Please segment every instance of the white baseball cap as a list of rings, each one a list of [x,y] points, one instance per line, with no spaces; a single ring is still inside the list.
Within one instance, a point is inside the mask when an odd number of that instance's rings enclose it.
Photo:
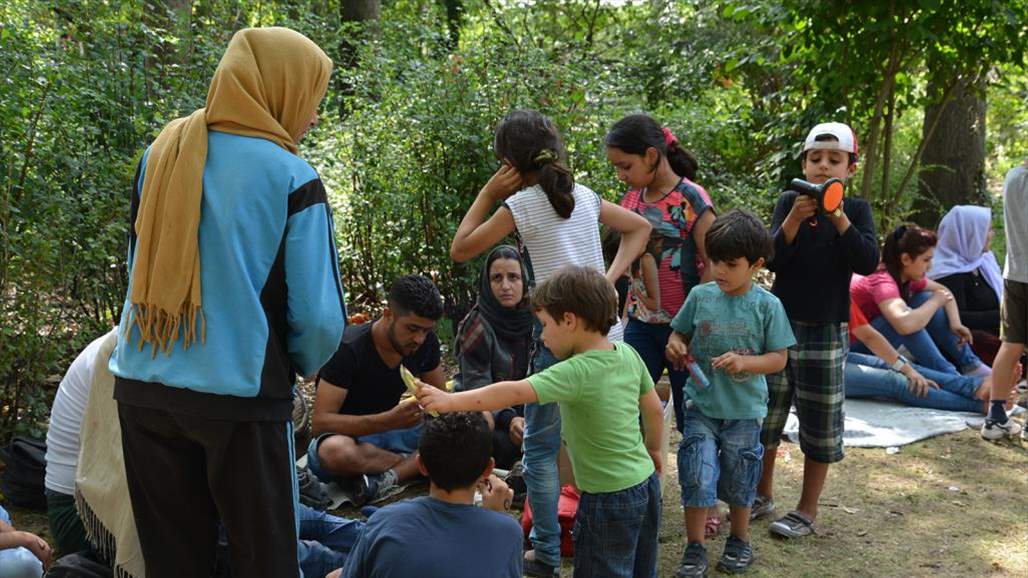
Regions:
[[[857,139],[853,131],[847,124],[836,122],[820,123],[811,129],[804,142],[803,152],[815,149],[840,150],[847,153],[858,154],[858,149]],[[835,140],[819,141],[815,139],[823,135],[831,135]]]

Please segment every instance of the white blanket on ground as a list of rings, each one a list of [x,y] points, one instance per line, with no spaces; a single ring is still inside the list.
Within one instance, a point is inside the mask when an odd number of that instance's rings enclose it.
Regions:
[[[846,399],[844,404],[845,420],[844,447],[898,447],[942,434],[958,432],[976,423],[980,426],[982,416],[978,414],[912,407],[884,400],[857,399]],[[789,417],[784,432],[793,443],[799,443],[798,418],[793,412]]]

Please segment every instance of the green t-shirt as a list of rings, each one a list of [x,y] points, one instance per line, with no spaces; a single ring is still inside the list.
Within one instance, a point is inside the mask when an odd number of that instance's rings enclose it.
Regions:
[[[689,351],[712,384],[708,389],[698,389],[691,374],[686,385],[687,395],[704,415],[716,419],[762,419],[767,413],[768,393],[765,375],[745,372],[731,375],[721,370],[714,371],[711,364],[713,358],[732,351],[745,355],[758,355],[790,347],[796,343],[788,318],[782,304],[776,296],[754,284],[746,294],[731,296],[721,291],[714,281],[692,288],[683,306],[672,321],[672,329],[690,338]]]
[[[656,470],[645,448],[640,421],[639,398],[655,386],[645,365],[635,350],[623,342],[617,342],[612,350],[591,350],[573,356],[527,378],[542,403],[559,402],[562,425],[562,436],[566,443],[578,488],[591,493],[603,493],[623,490],[642,483]]]

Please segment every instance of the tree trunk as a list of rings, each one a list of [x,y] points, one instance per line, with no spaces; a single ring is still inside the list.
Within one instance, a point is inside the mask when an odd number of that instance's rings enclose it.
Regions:
[[[380,0],[343,0],[340,4],[340,16],[344,23],[357,23],[361,24],[359,32],[351,37],[344,36],[340,41],[339,51],[340,55],[339,68],[350,69],[357,67],[357,50],[361,42],[377,34],[377,25],[380,15]],[[347,97],[354,95],[354,87],[341,75],[334,75],[337,80],[340,95],[339,104],[339,117],[344,120],[349,114],[347,107]]]
[[[380,0],[343,0],[341,3],[341,15],[343,20],[347,22],[356,22],[377,21],[380,17]]]
[[[460,33],[465,10],[463,4],[463,0],[443,0],[443,5],[445,9],[448,33],[448,46],[451,51],[455,51],[459,45]]]
[[[146,0],[143,5],[143,21],[147,26],[164,34],[179,38],[178,50],[172,42],[161,40],[152,46],[146,60],[146,65],[148,69],[157,71],[159,85],[165,89],[169,86],[167,66],[173,63],[186,65],[187,49],[192,43],[189,37],[191,32],[192,0]]]
[[[988,204],[985,179],[985,151],[986,105],[983,79],[960,80],[954,88],[952,98],[941,105],[936,103],[926,107],[923,134],[925,142],[919,179],[919,195],[913,205],[912,220],[925,227],[935,228],[943,214],[956,204]],[[929,84],[929,94],[941,94],[942,87],[952,80],[935,78]],[[930,125],[938,116],[938,122],[934,132],[930,132]]]

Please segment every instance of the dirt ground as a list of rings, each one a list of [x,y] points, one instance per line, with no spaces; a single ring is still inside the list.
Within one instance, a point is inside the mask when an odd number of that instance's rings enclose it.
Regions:
[[[998,444],[983,442],[972,429],[902,447],[899,453],[890,455],[883,449],[848,449],[846,460],[833,467],[820,506],[821,535],[799,541],[785,541],[769,536],[766,519],[753,524],[752,541],[756,562],[749,576],[841,577],[846,576],[993,576],[1028,577],[1028,445],[1017,441]],[[673,576],[684,547],[684,532],[677,480],[669,479],[664,500],[659,577]],[[796,445],[782,444],[776,475],[776,501],[781,513],[795,505],[802,475],[802,455]],[[45,515],[15,508],[11,509],[16,527],[48,537]],[[720,537],[707,544],[711,559],[715,562],[723,547],[727,522]],[[410,488],[403,498],[425,492],[424,485]],[[673,455],[669,457],[668,472],[673,476],[677,466]],[[566,559],[561,576],[571,576],[571,561]],[[342,515],[360,516],[355,512],[339,511]]]

